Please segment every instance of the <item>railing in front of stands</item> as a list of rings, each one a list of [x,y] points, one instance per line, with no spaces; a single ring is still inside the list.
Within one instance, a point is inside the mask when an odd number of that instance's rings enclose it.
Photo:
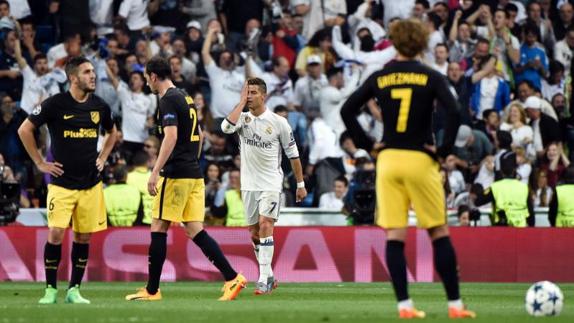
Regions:
[[[282,208],[277,226],[348,226],[349,222],[346,215],[337,210],[331,210],[315,208]],[[16,220],[19,224],[27,226],[46,226],[46,209],[42,208],[36,208],[34,209],[20,209],[20,214]],[[547,214],[549,208],[536,208],[535,210],[537,227],[546,227],[550,226]],[[491,226],[489,216],[491,212],[491,208],[480,208],[481,218],[476,224],[478,226]],[[456,215],[456,210],[448,210],[448,221],[450,225],[456,225],[458,221]],[[416,219],[415,212],[411,211],[409,214],[409,224],[416,227]]]

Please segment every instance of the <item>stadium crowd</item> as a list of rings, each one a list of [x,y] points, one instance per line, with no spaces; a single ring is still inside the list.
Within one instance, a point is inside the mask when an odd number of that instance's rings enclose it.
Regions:
[[[574,112],[571,101],[572,52],[574,48],[574,1],[560,0],[400,0],[89,0],[0,0],[0,93],[1,107],[0,134],[0,165],[2,181],[21,183],[21,207],[45,207],[46,186],[51,179],[37,171],[23,148],[16,131],[21,123],[45,98],[68,89],[62,68],[69,57],[84,55],[91,59],[97,71],[97,94],[109,104],[122,135],[104,170],[108,211],[123,214],[110,220],[111,225],[131,225],[135,220],[125,214],[139,214],[135,223],[150,223],[151,202],[146,183],[159,149],[155,120],[158,99],[147,88],[143,74],[145,63],[156,54],[169,58],[175,85],[188,91],[196,104],[199,123],[206,134],[200,163],[205,174],[207,216],[213,224],[243,225],[238,171],[240,167],[237,138],[221,132],[220,123],[239,101],[241,89],[247,77],[261,77],[268,85],[267,107],[288,119],[301,153],[310,194],[301,206],[317,206],[337,210],[345,209],[353,223],[368,223],[374,209],[374,154],[369,147],[358,147],[346,130],[339,112],[347,97],[375,71],[392,62],[396,53],[386,33],[394,21],[411,17],[422,20],[430,33],[427,52],[421,60],[444,75],[457,95],[463,124],[459,127],[454,152],[440,161],[448,207],[464,213],[474,208],[472,195],[489,187],[496,179],[501,154],[513,150],[517,156],[517,175],[529,187],[535,208],[549,206],[555,188],[574,156]],[[364,106],[358,121],[374,140],[381,140],[383,132],[379,103],[373,100]],[[284,206],[294,206],[295,180],[285,157]],[[436,140],[441,143],[445,118],[437,108],[433,121]],[[44,155],[50,158],[50,141],[44,129],[37,134]]]

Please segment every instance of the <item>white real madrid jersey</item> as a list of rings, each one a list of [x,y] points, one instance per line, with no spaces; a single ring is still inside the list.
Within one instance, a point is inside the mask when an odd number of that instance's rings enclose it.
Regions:
[[[264,113],[256,117],[250,112],[242,112],[236,125],[225,119],[221,125],[223,132],[230,134],[235,132],[239,133],[240,143],[241,165],[241,191],[282,191],[283,173],[281,167],[281,150],[284,150],[288,158],[292,159],[299,158],[299,154],[288,120],[266,109]]]

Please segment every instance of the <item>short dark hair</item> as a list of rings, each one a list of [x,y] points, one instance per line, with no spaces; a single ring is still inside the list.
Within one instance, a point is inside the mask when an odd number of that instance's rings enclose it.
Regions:
[[[515,4],[511,3],[507,3],[505,7],[504,8],[504,9],[507,13],[512,12],[518,12],[518,8]]]
[[[425,9],[429,9],[430,7],[429,1],[427,0],[416,0],[415,3],[415,5],[418,4],[422,5]]]
[[[531,34],[532,34],[536,35],[537,39],[540,39],[540,28],[533,22],[527,22],[523,27],[523,29],[524,35]]]
[[[448,54],[449,49],[448,45],[445,43],[439,43],[435,45],[435,50],[438,47],[444,47],[446,50]]]
[[[69,80],[70,76],[76,74],[78,71],[79,66],[85,63],[91,63],[91,61],[85,57],[83,56],[77,56],[79,57],[74,57],[69,59],[66,64],[65,69],[65,73]]]
[[[43,53],[39,53],[35,55],[33,59],[34,64],[36,64],[37,61],[41,59],[47,59],[47,56]]]
[[[171,62],[171,60],[175,58],[176,59],[178,59],[180,63],[184,63],[183,62],[182,58],[176,55],[173,55],[169,57],[168,61]]]
[[[513,141],[512,136],[508,131],[499,130],[497,131],[496,132],[496,137],[498,142],[499,148],[504,149],[511,149],[512,141]]]
[[[1,4],[5,4],[9,7],[7,8],[10,8],[10,3],[6,0],[0,0],[0,6]]]
[[[517,83],[516,88],[517,90],[522,84],[526,84],[530,89],[535,90],[536,90],[534,83],[529,80],[523,80]]]
[[[277,113],[287,112],[289,111],[287,107],[284,105],[278,105],[274,108],[274,112]]]
[[[337,177],[334,180],[334,182],[338,181],[342,182],[345,186],[346,187],[348,187],[349,183],[347,178],[343,175],[341,175]]]
[[[504,13],[505,18],[508,19],[510,18],[509,14],[510,13],[505,10],[501,8],[497,8],[494,12],[494,16],[496,13],[496,12],[500,12],[499,11],[503,13]]]
[[[123,183],[126,181],[127,175],[128,174],[127,167],[123,165],[118,165],[114,168],[113,172],[113,176],[116,182],[119,183]]]
[[[147,166],[147,164],[149,160],[149,156],[146,152],[142,151],[137,151],[134,155],[132,159],[132,162],[134,166]]]
[[[259,87],[260,91],[264,94],[268,93],[267,92],[267,87],[265,82],[263,79],[255,77],[247,79],[247,84],[250,85],[255,85]]]
[[[147,63],[145,69],[145,73],[149,75],[154,74],[161,80],[165,80],[171,76],[171,68],[169,62],[165,58],[158,56],[153,56]]]

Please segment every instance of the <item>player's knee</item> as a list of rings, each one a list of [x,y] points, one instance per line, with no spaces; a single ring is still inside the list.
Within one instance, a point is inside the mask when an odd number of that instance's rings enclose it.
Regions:
[[[202,223],[198,222],[190,222],[185,225],[186,230],[186,234],[189,239],[193,239],[197,234],[203,230],[203,226]]]
[[[74,242],[83,244],[87,244],[90,242],[91,234],[81,233],[74,233]]]
[[[48,241],[50,244],[59,245],[62,243],[65,234],[65,230],[64,229],[56,228],[50,228],[48,237]]]
[[[259,234],[260,238],[261,236],[265,237],[271,234],[272,234],[273,229],[274,225],[274,220],[270,218],[265,217],[261,216],[259,222]]]
[[[449,232],[448,227],[447,225],[441,225],[439,226],[427,229],[427,231],[432,241],[443,237],[449,236]]]

